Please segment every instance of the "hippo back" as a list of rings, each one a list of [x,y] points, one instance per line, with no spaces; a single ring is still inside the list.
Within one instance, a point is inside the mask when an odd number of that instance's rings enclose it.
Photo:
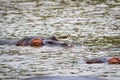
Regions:
[[[0,40],[0,45],[16,45],[18,41],[19,40]]]

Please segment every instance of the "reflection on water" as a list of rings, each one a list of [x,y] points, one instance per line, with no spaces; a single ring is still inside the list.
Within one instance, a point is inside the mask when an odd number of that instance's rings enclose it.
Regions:
[[[119,0],[63,0],[46,0],[48,1],[40,0],[0,0],[0,38],[11,39],[20,39],[27,36],[49,36],[53,35],[58,36],[65,35],[69,35],[69,38],[61,40],[62,41],[69,43],[80,43],[84,46],[67,49],[65,48],[53,48],[47,47],[35,48],[27,47],[5,46],[0,46],[0,79],[7,80],[12,79],[10,80],[14,80],[30,76],[49,75],[74,75],[87,76],[91,76],[109,79],[114,80],[119,80],[120,78],[120,69],[119,65],[112,65],[100,64],[88,65],[80,62],[92,57],[106,56],[107,57],[115,56],[120,57],[120,21],[120,14],[119,16],[120,10],[120,4]]]

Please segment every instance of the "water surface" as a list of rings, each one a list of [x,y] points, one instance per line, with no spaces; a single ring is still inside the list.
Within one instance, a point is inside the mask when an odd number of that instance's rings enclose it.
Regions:
[[[5,39],[20,39],[29,36],[45,36],[45,37],[53,35],[58,36],[63,36],[65,35],[70,36],[66,39],[62,39],[60,40],[69,43],[79,43],[83,46],[71,48],[47,47],[34,48],[30,47],[9,46],[5,45],[6,46],[0,46],[0,79],[5,80],[14,80],[31,76],[50,75],[56,75],[61,76],[59,75],[77,76],[75,75],[82,76],[90,76],[102,78],[112,80],[120,80],[120,65],[95,64],[89,65],[84,63],[84,61],[90,58],[98,57],[102,56],[109,57],[115,56],[120,58],[120,4],[119,0],[63,0],[10,0],[0,0],[0,38]]]

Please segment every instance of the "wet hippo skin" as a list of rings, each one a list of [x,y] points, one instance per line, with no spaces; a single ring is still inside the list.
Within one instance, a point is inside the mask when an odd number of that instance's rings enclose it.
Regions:
[[[97,78],[89,77],[75,76],[42,76],[38,77],[33,77],[22,79],[20,80],[104,80],[106,79],[101,79]]]
[[[42,37],[28,37],[18,40],[7,40],[3,39],[5,40],[1,39],[0,40],[0,45],[10,45],[23,46],[27,46],[36,47],[47,46],[51,46],[49,47],[53,46],[58,47],[56,46],[61,47],[66,47],[69,45],[64,42],[59,41],[57,38],[58,37],[52,36],[51,36],[46,38]]]
[[[86,63],[88,64],[101,63],[114,64],[120,64],[120,58],[116,57],[97,57],[99,58],[95,58],[87,60]]]

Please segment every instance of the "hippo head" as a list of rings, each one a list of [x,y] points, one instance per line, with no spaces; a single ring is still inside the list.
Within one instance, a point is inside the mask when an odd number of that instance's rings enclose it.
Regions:
[[[37,37],[29,37],[19,40],[16,45],[19,46],[29,46],[29,45],[33,47],[38,47],[44,46],[48,46],[52,47],[50,46],[61,47],[69,47],[67,46],[69,45],[64,42],[57,41],[59,40],[55,37],[53,36],[46,39],[44,39]]]
[[[103,57],[97,57],[99,58],[95,58],[87,60],[86,63],[88,64],[101,63],[106,63],[107,61],[107,59]]]
[[[52,47],[50,46],[61,47],[67,47],[69,45],[64,42],[57,41],[53,40],[43,40],[43,45],[45,46],[49,46]]]

